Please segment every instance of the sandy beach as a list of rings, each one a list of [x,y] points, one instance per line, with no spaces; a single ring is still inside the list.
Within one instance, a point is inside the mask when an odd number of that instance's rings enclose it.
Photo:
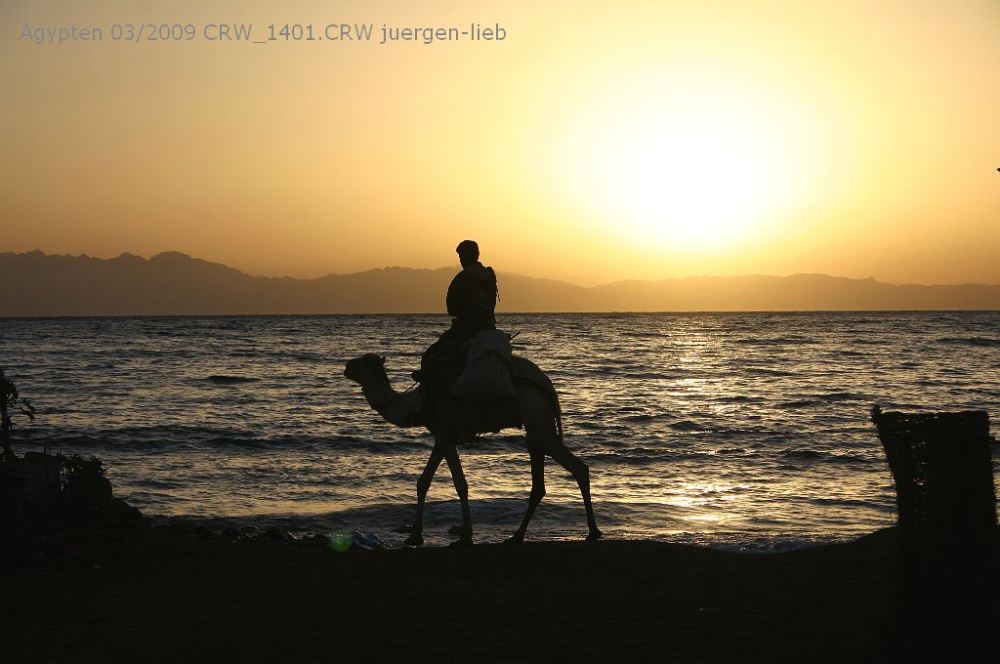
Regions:
[[[578,661],[852,661],[878,657],[892,600],[894,531],[882,531],[853,542],[779,554],[738,554],[690,546],[638,541],[528,543],[519,547],[480,545],[467,549],[435,548],[345,552],[263,541],[243,542],[161,528],[144,527],[90,538],[58,558],[7,569],[2,575],[5,660],[10,662],[141,661],[548,661],[569,656]]]

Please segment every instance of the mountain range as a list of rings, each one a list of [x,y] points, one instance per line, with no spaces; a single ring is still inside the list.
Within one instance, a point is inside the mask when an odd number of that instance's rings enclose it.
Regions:
[[[445,291],[458,266],[435,269],[393,267],[307,279],[252,276],[227,266],[168,251],[147,259],[127,253],[112,259],[33,253],[0,253],[0,316],[199,315],[365,313],[443,313]],[[689,277],[649,281],[621,281],[593,287],[499,272],[501,302],[497,310],[513,312],[870,310],[1000,310],[1000,285],[893,285],[869,279],[854,279],[817,274],[778,276]]]

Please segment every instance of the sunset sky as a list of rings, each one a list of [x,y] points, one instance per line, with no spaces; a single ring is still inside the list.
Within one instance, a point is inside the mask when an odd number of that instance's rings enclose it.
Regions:
[[[177,250],[263,275],[315,276],[392,265],[435,267],[457,263],[453,246],[466,236],[479,240],[486,261],[499,270],[592,284],[626,278],[809,272],[917,283],[1000,282],[1000,3],[995,0],[848,2],[527,2],[87,2],[6,1],[0,9],[0,251],[42,251],[107,257]],[[252,23],[254,37],[265,37],[268,24],[311,23],[316,31],[340,23],[375,23],[374,42],[222,43],[202,39],[205,23]],[[503,42],[378,43],[381,25],[467,28],[471,22],[504,26]],[[112,23],[192,23],[199,33],[193,41],[128,43],[111,40]],[[38,45],[20,37],[26,20],[31,27],[102,26],[104,41]]]

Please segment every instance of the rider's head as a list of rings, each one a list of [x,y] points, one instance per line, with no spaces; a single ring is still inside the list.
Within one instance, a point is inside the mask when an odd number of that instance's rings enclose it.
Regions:
[[[464,240],[458,244],[456,249],[463,267],[475,264],[479,258],[479,248],[477,242],[470,240]]]

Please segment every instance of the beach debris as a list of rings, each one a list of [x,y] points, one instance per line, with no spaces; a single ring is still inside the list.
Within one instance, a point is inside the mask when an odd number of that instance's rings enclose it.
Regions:
[[[257,539],[261,534],[260,528],[254,525],[247,525],[239,528],[239,536],[241,540]]]
[[[303,536],[303,538],[298,541],[301,545],[312,548],[329,548],[331,545],[330,537],[317,533]]]
[[[341,552],[352,550],[372,551],[389,549],[388,545],[379,535],[375,533],[356,531],[350,532],[335,532],[331,534],[328,541],[330,546],[334,551]]]
[[[367,551],[382,550],[389,549],[388,545],[384,542],[378,534],[367,532],[353,531],[353,548]]]
[[[343,552],[349,550],[353,544],[353,533],[333,532],[330,537],[330,545],[333,550],[339,552]]]
[[[271,527],[266,530],[263,535],[264,538],[284,544],[292,544],[296,542],[296,539],[289,531],[275,527]]]

